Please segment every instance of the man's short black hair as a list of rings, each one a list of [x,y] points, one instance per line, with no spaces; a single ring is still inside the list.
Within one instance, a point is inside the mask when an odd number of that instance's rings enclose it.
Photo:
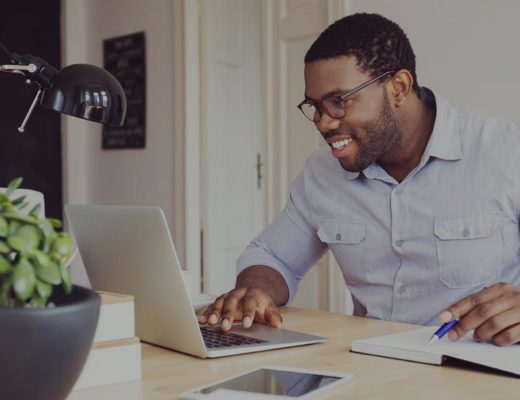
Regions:
[[[419,88],[415,68],[415,55],[406,34],[399,25],[378,14],[357,13],[338,20],[324,30],[312,45],[305,55],[304,63],[342,56],[355,56],[362,71],[370,73],[373,78],[388,71],[397,71],[404,68],[409,71],[413,78],[413,89],[417,94]]]

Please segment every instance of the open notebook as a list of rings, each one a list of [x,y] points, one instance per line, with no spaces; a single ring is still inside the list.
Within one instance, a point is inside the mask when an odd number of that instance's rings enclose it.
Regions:
[[[365,339],[353,340],[351,352],[354,352],[387,357],[424,363],[440,365],[448,358],[452,358],[477,364],[503,371],[520,376],[520,345],[513,345],[501,347],[488,343],[479,343],[472,340],[473,331],[468,333],[456,342],[452,342],[446,337],[432,344],[426,344],[438,327],[428,327],[394,334]]]

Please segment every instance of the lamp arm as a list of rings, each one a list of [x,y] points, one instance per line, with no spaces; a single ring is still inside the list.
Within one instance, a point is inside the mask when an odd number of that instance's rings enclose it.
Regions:
[[[25,127],[31,114],[32,114],[34,108],[43,90],[41,87],[40,87],[24,119],[22,123],[18,128],[18,132],[23,133],[25,129]]]
[[[25,76],[29,80],[45,88],[49,86],[57,73],[56,69],[41,58],[29,54],[19,55],[11,52],[12,64],[0,65],[0,71],[21,74]]]
[[[21,74],[25,76],[29,80],[36,83],[41,87],[45,88],[49,86],[54,78],[57,74],[57,69],[50,65],[42,58],[28,54],[21,55],[13,52],[8,51],[6,47],[0,41],[0,49],[7,54],[12,64],[8,64],[0,65],[0,71]]]
[[[24,71],[26,71],[30,73],[34,73],[37,69],[37,65],[30,63],[32,64],[24,65],[14,65],[10,64],[0,65],[0,71],[5,72],[12,73],[16,73],[25,75]]]
[[[30,84],[33,82],[38,85],[38,91],[22,123],[18,128],[18,132],[24,132],[28,120],[34,109],[34,108],[42,93],[51,83],[53,79],[57,74],[57,70],[40,57],[33,56],[29,54],[19,55],[15,53],[9,53],[2,44],[2,47],[11,58],[11,62],[16,64],[8,64],[0,65],[0,71],[9,73],[20,74],[26,77],[26,83]]]
[[[31,75],[37,72],[38,68],[35,64],[31,63],[27,65],[14,65],[10,64],[0,65],[0,71],[5,72],[19,74],[26,76]],[[24,131],[29,118],[33,111],[38,101],[43,90],[42,84],[37,81],[35,82],[39,87],[38,91],[22,123],[18,128],[19,133],[25,132]],[[27,76],[27,83],[31,83],[32,80]]]

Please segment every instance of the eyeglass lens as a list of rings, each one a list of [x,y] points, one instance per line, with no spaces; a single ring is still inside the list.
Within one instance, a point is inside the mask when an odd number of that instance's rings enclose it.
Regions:
[[[324,112],[331,116],[333,118],[340,119],[345,116],[345,109],[344,102],[340,98],[336,97],[331,97],[323,100],[320,107],[310,103],[304,103],[301,105],[301,109],[305,116],[309,119],[315,122],[319,121],[321,117],[321,113]]]

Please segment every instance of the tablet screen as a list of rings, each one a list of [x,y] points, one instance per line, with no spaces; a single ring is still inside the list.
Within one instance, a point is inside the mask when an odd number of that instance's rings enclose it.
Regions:
[[[283,395],[291,397],[298,397],[338,381],[341,377],[291,371],[287,371],[271,369],[259,369],[221,383],[215,384],[202,389],[198,393],[209,394],[220,389],[276,395]]]

